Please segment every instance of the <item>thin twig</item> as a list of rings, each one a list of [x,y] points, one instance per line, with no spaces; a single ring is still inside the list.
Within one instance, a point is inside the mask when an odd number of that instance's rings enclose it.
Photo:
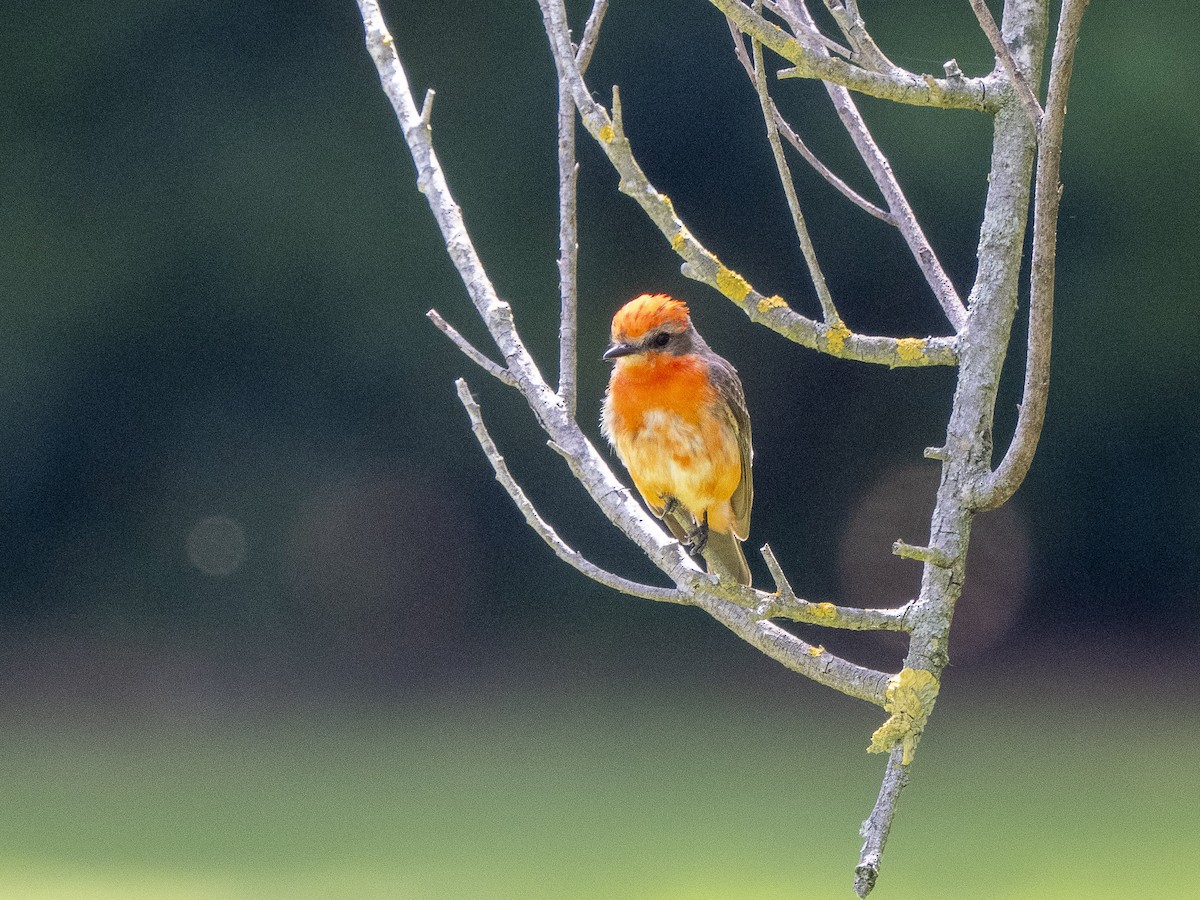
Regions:
[[[826,602],[816,603],[797,597],[770,546],[763,545],[761,552],[776,585],[776,592],[761,598],[754,611],[761,617],[783,619],[845,630],[908,631],[906,616],[908,605],[892,609],[843,607]]]
[[[889,225],[898,226],[898,220],[895,215],[864,198],[824,165],[807,146],[776,108],[774,112],[776,124],[781,134],[809,164],[822,177],[849,200],[870,215]]]
[[[842,4],[829,0],[825,0],[825,4],[845,37],[849,40],[854,48],[853,61],[870,69],[882,72],[893,72],[899,69],[882,51],[867,30],[864,22],[856,8],[852,11]]]
[[[821,307],[823,321],[830,325],[841,321],[816,255],[816,251],[806,224],[775,122],[774,105],[769,93],[761,43],[755,39],[752,44],[754,80],[768,139],[802,252]]]
[[[890,753],[877,801],[868,819],[864,822],[860,833],[864,839],[859,861],[855,871],[855,890],[860,898],[865,898],[873,888],[879,873],[882,856],[896,810],[899,797],[909,778],[908,767],[902,764],[904,748],[896,747]]]
[[[466,381],[460,378],[455,383],[457,395],[467,412],[470,419],[472,430],[494,471],[497,481],[503,486],[531,529],[540,536],[559,558],[589,578],[624,594],[661,602],[690,605],[691,596],[675,588],[663,588],[637,583],[607,571],[592,563],[567,544],[543,518],[515,479],[489,433],[483,420],[481,410]]]
[[[579,167],[576,158],[575,125],[576,110],[569,88],[560,80],[558,88],[559,234],[560,318],[559,341],[559,380],[558,393],[570,417],[576,416],[577,400],[578,262],[577,192]],[[576,60],[581,72],[586,70],[597,43],[600,29],[607,7],[607,0],[595,0],[576,54]]]
[[[823,49],[818,53],[761,16],[738,0],[709,0],[745,33],[760,40],[763,45],[792,63],[794,67],[786,72],[787,77],[819,78],[870,95],[904,104],[994,112],[998,107],[998,99],[987,94],[983,79],[938,79],[928,75],[921,76],[898,68],[888,72],[873,71],[828,55]]]
[[[635,200],[684,261],[683,274],[711,286],[733,301],[752,319],[797,343],[838,357],[898,367],[940,365],[953,365],[957,357],[957,341],[954,337],[896,338],[855,334],[839,322],[835,325],[819,323],[794,311],[782,297],[765,295],[755,290],[743,276],[723,265],[715,255],[699,242],[678,216],[669,197],[655,189],[633,155],[621,121],[619,93],[614,87],[612,116],[597,103],[575,65],[569,39],[557,22],[556,0],[539,0],[561,77],[568,79],[585,127],[605,153],[620,176],[619,189]]]
[[[451,325],[434,309],[430,309],[425,315],[435,327],[450,339],[465,355],[488,373],[502,382],[510,386],[516,386],[516,382],[509,370],[496,363],[479,350]]]
[[[1030,284],[1030,304],[1026,367],[1022,399],[1014,436],[999,465],[987,478],[977,500],[978,508],[989,509],[1000,506],[1010,498],[1027,475],[1039,442],[1048,398],[1052,337],[1057,226],[1062,190],[1060,179],[1062,143],[1069,87],[1082,18],[1089,0],[1064,0],[1052,57],[1046,108],[1038,148],[1034,205]]]
[[[890,163],[875,141],[850,91],[843,87],[826,82],[825,88],[838,115],[887,203],[890,214],[934,295],[956,332],[962,331],[967,321],[967,310],[948,275],[942,266],[895,175]],[[792,20],[815,27],[815,22],[803,0],[784,0],[783,5]]]
[[[583,36],[578,45],[576,56],[576,62],[581,72],[586,72],[598,40],[599,31],[608,7],[608,0],[594,0],[593,6],[586,23]]]
[[[575,418],[577,404],[578,257],[577,202],[578,165],[576,159],[575,134],[575,107],[568,88],[561,81],[558,87],[559,250],[558,262],[560,295],[559,354],[559,376],[558,393],[569,416]]]
[[[476,309],[504,357],[508,371],[544,423],[546,415],[560,413],[561,406],[541,375],[517,332],[509,305],[499,298],[467,231],[461,210],[452,195],[433,145],[429,123],[417,108],[408,80],[376,0],[357,0],[364,23],[366,43],[380,76],[381,85],[392,106],[416,168],[418,189],[424,194],[441,233],[448,253]],[[429,97],[424,105],[429,109]]]
[[[808,39],[818,42],[828,50],[844,58],[849,59],[854,55],[853,51],[828,37],[815,27],[811,28],[805,25],[799,25],[790,21],[780,3],[775,0],[765,0],[764,4],[767,9],[781,18],[786,19],[795,34],[802,30]]]
[[[858,193],[824,164],[811,150],[795,132],[779,111],[776,104],[771,100],[772,113],[776,127],[782,136],[819,175],[851,202],[858,206],[870,215],[890,225],[896,225],[896,220],[890,213],[871,202]],[[744,36],[733,23],[727,20],[734,46],[735,54],[750,80],[754,81],[754,66],[744,44]]]
[[[990,10],[983,0],[970,0],[970,4],[999,61],[1027,111],[1035,130],[1040,130],[1044,115],[1042,107],[1028,81],[1020,71],[1009,47],[1005,42],[998,26]]]

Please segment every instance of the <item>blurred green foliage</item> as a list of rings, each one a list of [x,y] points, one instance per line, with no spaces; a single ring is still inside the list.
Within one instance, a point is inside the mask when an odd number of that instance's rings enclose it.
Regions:
[[[165,718],[149,722],[9,721],[0,727],[0,767],[9,809],[0,826],[0,898],[141,898],[328,898],[698,900],[850,897],[859,820],[872,801],[880,761],[862,753],[873,712],[848,700],[750,702],[731,693],[652,692],[618,698],[607,689],[495,702],[461,697],[359,713],[308,710],[303,718]],[[1146,709],[1128,692],[1000,699],[983,690],[973,711],[947,702],[922,746],[920,777],[906,793],[876,894],[879,900],[1111,900],[1134,896],[1178,896],[1189,876],[1198,785],[1180,774],[1194,768],[1194,729],[1174,710]],[[854,728],[829,729],[831,714]]]

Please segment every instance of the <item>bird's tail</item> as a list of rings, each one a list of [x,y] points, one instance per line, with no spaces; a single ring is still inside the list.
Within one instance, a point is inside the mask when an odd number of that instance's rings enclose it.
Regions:
[[[709,573],[747,586],[751,584],[751,574],[739,540],[731,532],[725,533],[709,530],[703,553]]]

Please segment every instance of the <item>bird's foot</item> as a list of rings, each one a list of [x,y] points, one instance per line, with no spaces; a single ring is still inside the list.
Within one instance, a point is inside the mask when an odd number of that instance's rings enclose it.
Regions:
[[[708,542],[709,530],[708,524],[706,516],[703,522],[696,524],[694,528],[687,533],[686,540],[689,551],[694,555],[701,555],[706,547]]]

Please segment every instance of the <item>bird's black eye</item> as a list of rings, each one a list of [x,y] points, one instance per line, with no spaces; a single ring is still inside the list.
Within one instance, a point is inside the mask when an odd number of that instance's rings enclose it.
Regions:
[[[666,332],[659,332],[652,337],[650,341],[650,346],[657,348],[664,348],[670,341],[670,334]]]

